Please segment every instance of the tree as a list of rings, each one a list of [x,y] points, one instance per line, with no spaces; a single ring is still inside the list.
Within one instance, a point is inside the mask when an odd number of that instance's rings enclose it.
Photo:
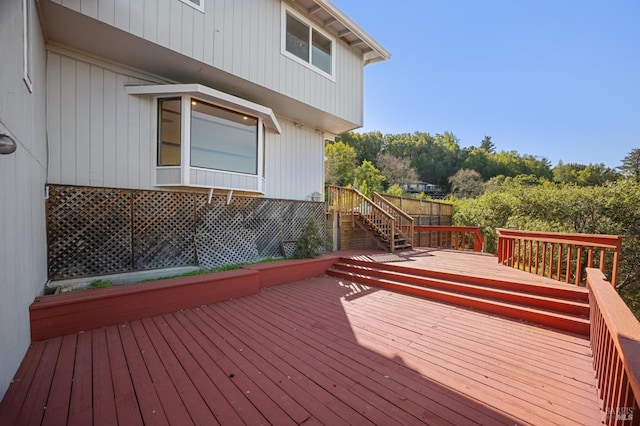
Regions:
[[[325,150],[325,182],[332,185],[345,186],[352,184],[354,177],[354,173],[356,166],[356,153],[354,149],[342,142],[337,142],[326,145]]]
[[[622,164],[618,168],[622,173],[624,175],[632,178],[636,180],[636,182],[640,182],[640,148],[635,148],[630,151],[625,157],[622,161]]]
[[[418,182],[418,175],[414,168],[411,167],[410,159],[406,158],[398,158],[386,152],[378,154],[377,159],[377,166],[385,177],[387,184],[391,185],[394,184],[400,184],[414,182]]]
[[[618,174],[613,169],[606,167],[603,163],[586,165],[575,163],[570,163],[564,164],[561,160],[552,170],[554,182],[563,183],[570,183],[582,186],[593,186],[600,185],[617,180]]]
[[[481,175],[477,171],[469,169],[461,169],[448,179],[451,185],[451,193],[461,198],[473,198],[482,194],[483,190],[483,183]]]
[[[491,137],[489,136],[485,136],[481,142],[480,148],[488,153],[495,153],[495,146],[493,142],[491,141]]]
[[[356,168],[354,174],[354,187],[364,194],[366,196],[370,198],[371,192],[382,192],[385,178],[377,168],[369,160],[364,160],[361,165]]]
[[[402,187],[398,184],[393,184],[386,190],[386,194],[397,196],[402,196],[403,192]]]
[[[381,132],[377,131],[373,132],[362,133],[348,132],[341,134],[336,137],[336,142],[343,142],[352,147],[356,153],[356,163],[360,164],[365,160],[375,162],[377,155],[380,153],[384,146],[384,139]]]

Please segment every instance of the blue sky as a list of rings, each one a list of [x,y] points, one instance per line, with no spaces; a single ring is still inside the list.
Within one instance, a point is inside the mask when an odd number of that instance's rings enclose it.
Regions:
[[[628,152],[640,146],[640,0],[396,0],[332,0],[335,4],[393,54],[389,61],[370,65],[365,68],[365,106],[363,131],[380,130],[383,134],[422,131],[434,134],[449,131],[456,135],[463,147],[479,144],[485,135],[491,136],[497,150],[511,150],[547,158],[555,165],[560,161],[586,164],[604,163],[610,167],[617,167]]]

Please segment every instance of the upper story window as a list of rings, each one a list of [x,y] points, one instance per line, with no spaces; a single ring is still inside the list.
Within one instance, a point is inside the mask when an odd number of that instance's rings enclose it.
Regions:
[[[182,2],[187,4],[202,12],[204,12],[204,0],[181,0]]]
[[[334,66],[335,62],[334,41],[329,35],[314,27],[311,22],[293,11],[283,7],[283,22],[282,53],[289,57],[332,79],[334,78]]]

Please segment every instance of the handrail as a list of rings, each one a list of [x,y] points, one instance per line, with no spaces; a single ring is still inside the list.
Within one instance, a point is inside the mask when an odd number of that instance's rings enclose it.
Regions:
[[[606,424],[638,423],[640,396],[640,324],[601,271],[594,268],[586,268],[586,282],[589,290],[590,312],[590,337],[593,360],[601,400],[606,417]]]
[[[595,258],[602,273],[610,272],[611,284],[615,287],[618,275],[618,264],[622,246],[622,236],[611,235],[579,234],[532,231],[524,231],[509,229],[497,229],[498,239],[498,246],[497,251],[499,263],[519,269],[568,283],[572,282],[576,285],[581,285],[583,280],[583,268],[594,268]]]
[[[328,207],[334,209],[340,213],[347,213],[352,215],[352,220],[355,220],[356,215],[373,228],[388,241],[390,251],[395,253],[395,231],[396,229],[394,217],[363,194],[355,189],[328,185],[327,189],[328,203]]]
[[[414,231],[414,219],[412,217],[396,206],[388,201],[381,195],[375,192],[372,192],[372,198],[375,203],[383,208],[388,213],[394,217],[396,229],[401,236],[411,245],[413,245]]]
[[[421,225],[416,225],[414,228],[416,236],[413,238],[416,243],[416,247],[441,247],[446,246],[458,250],[464,250],[478,252],[482,252],[484,245],[484,239],[478,227],[468,226]]]

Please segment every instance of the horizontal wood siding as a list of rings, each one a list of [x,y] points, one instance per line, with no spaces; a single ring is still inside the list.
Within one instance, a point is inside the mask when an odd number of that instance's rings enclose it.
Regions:
[[[362,53],[336,38],[335,46],[336,52],[335,82],[281,54],[281,2],[277,0],[204,0],[204,14],[179,0],[162,0],[147,2],[140,0],[101,0],[96,8],[96,0],[79,0],[72,2],[52,0],[57,3],[136,36],[147,40],[259,85],[278,92],[349,121],[361,125],[363,106],[363,60]]]
[[[292,122],[281,117],[278,118],[282,127],[282,135],[271,132],[265,132],[265,156],[266,196],[272,198],[278,198],[304,200],[309,199],[314,192],[323,193],[324,181],[324,138],[322,134],[305,127],[298,127]]]
[[[49,51],[47,65],[47,120],[49,151],[49,182],[61,184],[148,189],[152,187],[155,161],[155,154],[151,126],[154,110],[150,99],[127,95],[124,88],[126,84],[140,84],[148,81],[104,68],[99,65]]]

